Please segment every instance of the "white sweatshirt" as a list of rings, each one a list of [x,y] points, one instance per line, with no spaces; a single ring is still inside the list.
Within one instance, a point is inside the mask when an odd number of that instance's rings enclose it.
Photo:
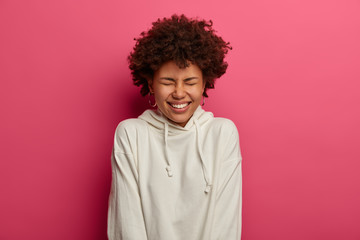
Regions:
[[[173,124],[159,111],[147,110],[136,119],[129,119],[121,122],[116,129],[112,158],[112,181],[108,213],[108,240],[236,240],[240,240],[241,234],[241,206],[242,202],[241,193],[242,186],[241,171],[241,156],[237,129],[232,121],[222,118],[214,118],[212,112],[206,112],[199,106],[184,128]]]

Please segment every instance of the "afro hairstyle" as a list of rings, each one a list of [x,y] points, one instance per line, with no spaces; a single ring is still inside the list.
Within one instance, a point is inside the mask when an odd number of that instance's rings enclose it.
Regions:
[[[142,32],[139,38],[135,38],[136,43],[132,51],[128,57],[129,67],[131,72],[134,85],[141,86],[141,95],[146,96],[150,91],[147,80],[152,79],[154,74],[165,62],[174,61],[179,68],[186,68],[191,63],[196,65],[201,69],[205,86],[203,96],[208,97],[206,90],[214,88],[215,79],[221,77],[226,71],[228,65],[224,58],[230,48],[232,49],[229,42],[225,42],[220,36],[217,36],[212,28],[212,21],[190,19],[183,15],[179,16],[175,14],[168,18],[159,19],[152,23],[152,28],[146,32]]]

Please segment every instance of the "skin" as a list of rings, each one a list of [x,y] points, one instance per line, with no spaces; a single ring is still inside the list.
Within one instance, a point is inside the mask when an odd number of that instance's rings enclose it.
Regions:
[[[163,64],[154,74],[153,79],[148,81],[150,92],[154,94],[155,100],[159,110],[173,123],[184,127],[191,117],[201,102],[205,86],[201,70],[197,65],[191,64],[186,68],[182,69],[177,66],[174,61],[170,61]],[[174,104],[178,105],[183,104],[188,104],[185,108],[179,109],[173,106]]]

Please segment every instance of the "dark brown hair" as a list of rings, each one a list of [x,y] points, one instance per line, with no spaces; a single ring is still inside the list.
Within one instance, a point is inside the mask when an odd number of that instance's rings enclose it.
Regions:
[[[146,32],[142,32],[140,37],[135,39],[136,43],[128,58],[130,68],[135,86],[141,86],[141,94],[144,96],[149,93],[149,89],[147,79],[152,79],[155,71],[159,69],[165,62],[172,60],[181,68],[189,67],[189,63],[195,64],[202,70],[203,78],[205,82],[205,89],[203,95],[207,97],[206,89],[214,88],[215,79],[221,77],[226,71],[228,65],[224,58],[231,46],[220,37],[215,34],[212,28],[212,21],[190,19],[183,15],[174,15],[169,18],[158,19],[157,21],[152,23],[152,28]]]

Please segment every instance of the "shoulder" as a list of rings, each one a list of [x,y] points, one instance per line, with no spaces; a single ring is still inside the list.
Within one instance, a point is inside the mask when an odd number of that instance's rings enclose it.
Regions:
[[[116,128],[115,135],[121,135],[128,134],[134,132],[134,133],[146,129],[146,125],[147,126],[145,121],[138,118],[131,118],[122,121],[118,124]]]
[[[231,134],[232,133],[237,133],[237,128],[233,121],[229,119],[220,117],[214,117],[209,126],[211,129],[220,131],[223,133]]]
[[[228,143],[234,143],[239,142],[239,135],[238,130],[235,124],[232,120],[225,118],[218,117],[214,117],[212,121],[208,124],[207,129],[205,129],[206,135],[206,137],[209,137],[215,139],[219,142],[221,142],[225,144]]]
[[[129,153],[133,153],[134,149],[136,149],[137,144],[137,140],[141,134],[144,134],[146,129],[146,124],[143,120],[139,119],[131,118],[132,119],[127,119],[119,123],[116,128],[114,138],[114,151],[117,152]]]
[[[141,119],[137,118],[130,118],[125,120],[124,120],[119,123],[116,128],[117,133],[118,132],[129,131],[138,130],[146,127],[147,126],[145,121]]]

